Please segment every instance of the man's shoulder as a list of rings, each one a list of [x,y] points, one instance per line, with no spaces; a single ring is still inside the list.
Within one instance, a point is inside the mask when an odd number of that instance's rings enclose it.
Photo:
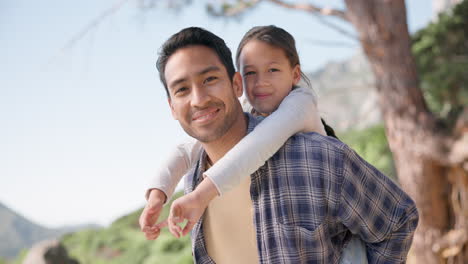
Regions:
[[[296,134],[289,138],[285,145],[285,146],[294,147],[301,145],[303,145],[309,148],[309,147],[321,149],[325,149],[335,151],[341,151],[345,150],[348,146],[344,143],[338,139],[330,136],[325,136],[315,132],[311,132],[307,133],[300,133]]]
[[[329,136],[325,136],[315,132],[311,132],[307,133],[298,133],[292,136],[288,139],[280,150],[285,149],[297,148],[299,150],[304,151],[300,146],[307,146],[307,150],[313,150],[309,147],[316,149],[322,149],[330,151],[337,151],[342,152],[349,148],[346,144],[335,138]],[[245,113],[248,118],[249,122],[248,128],[248,132],[250,132],[266,117],[258,116],[254,116],[249,113]]]

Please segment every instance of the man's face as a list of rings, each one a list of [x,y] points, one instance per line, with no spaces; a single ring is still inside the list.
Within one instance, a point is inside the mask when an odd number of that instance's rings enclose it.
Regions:
[[[224,66],[214,51],[207,47],[198,45],[182,48],[175,52],[169,59],[165,68],[165,77],[170,96],[169,102],[173,116],[181,125],[188,134],[202,142],[210,142],[218,139],[226,133],[233,125],[241,109],[240,104],[236,97],[242,96],[242,88],[240,75],[236,74],[234,81],[231,81]]]

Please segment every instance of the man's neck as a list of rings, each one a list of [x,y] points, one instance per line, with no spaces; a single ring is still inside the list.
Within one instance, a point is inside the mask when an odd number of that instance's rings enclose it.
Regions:
[[[232,127],[220,138],[214,141],[207,143],[201,143],[207,154],[207,157],[212,165],[220,159],[233,147],[246,135],[247,129],[248,119],[241,110],[239,116],[236,120]]]

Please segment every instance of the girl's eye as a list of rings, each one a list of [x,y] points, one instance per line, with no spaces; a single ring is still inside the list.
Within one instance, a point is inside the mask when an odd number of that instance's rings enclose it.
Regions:
[[[217,77],[211,76],[207,78],[206,78],[203,83],[205,84],[213,81],[217,79]]]
[[[245,73],[244,72],[244,76],[252,75],[256,73],[253,71],[249,71]]]
[[[275,72],[279,71],[279,69],[273,68],[269,69],[270,72]]]

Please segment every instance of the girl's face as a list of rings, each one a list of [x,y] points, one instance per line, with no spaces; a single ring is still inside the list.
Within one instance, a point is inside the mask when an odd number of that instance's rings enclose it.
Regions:
[[[243,85],[249,101],[253,108],[257,111],[263,114],[269,114],[277,109],[282,100],[288,95],[294,85],[297,85],[301,78],[299,65],[292,67],[283,49],[279,48],[258,40],[250,40],[243,48],[239,57],[240,72],[242,76]]]

